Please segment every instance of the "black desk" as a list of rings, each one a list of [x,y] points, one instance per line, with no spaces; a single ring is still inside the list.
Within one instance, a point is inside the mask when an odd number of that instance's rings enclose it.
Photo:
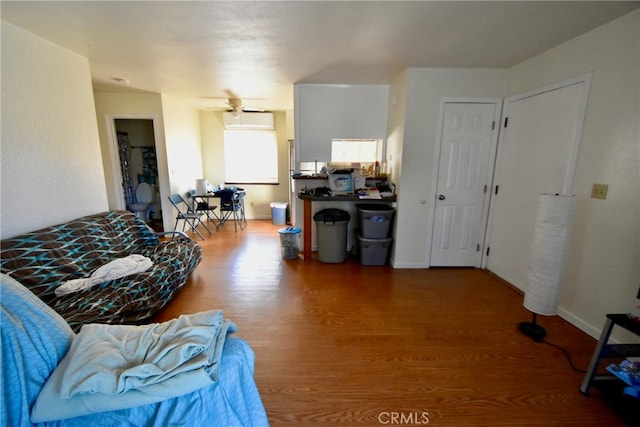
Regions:
[[[208,215],[206,211],[208,219],[217,222],[216,229],[218,229],[233,215],[234,224],[237,232],[237,226],[239,223],[242,230],[246,225],[246,217],[244,203],[244,197],[247,193],[244,189],[236,187],[227,187],[227,188],[204,194],[195,194],[191,195],[192,200],[192,210],[197,211],[197,206],[198,200],[206,202],[208,207],[210,198],[220,198],[220,216],[216,215],[212,208],[210,210],[216,218],[215,220]]]
[[[640,356],[640,344],[608,344],[609,338],[613,328],[616,325],[640,336],[640,322],[632,319],[625,314],[607,314],[607,318],[598,343],[594,351],[590,364],[583,381],[580,390],[583,394],[588,395],[590,387],[596,382],[601,381],[622,381],[613,375],[596,375],[601,358],[612,357],[620,357],[622,358],[636,356]]]

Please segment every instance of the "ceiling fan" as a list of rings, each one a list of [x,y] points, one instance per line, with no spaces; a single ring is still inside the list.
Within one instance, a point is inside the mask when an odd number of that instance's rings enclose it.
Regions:
[[[228,98],[216,97],[201,97],[201,108],[212,110],[224,110],[237,116],[239,116],[243,113],[250,113],[265,112],[264,108],[258,108],[264,103],[264,99],[260,98],[245,98],[244,101],[255,104],[251,106],[245,106],[243,103],[243,99],[231,90],[224,90]],[[256,103],[259,106],[255,106]]]
[[[229,98],[226,103],[230,108],[228,111],[234,114],[239,114],[245,112],[263,112],[266,110],[260,108],[248,107],[243,106],[241,98]]]

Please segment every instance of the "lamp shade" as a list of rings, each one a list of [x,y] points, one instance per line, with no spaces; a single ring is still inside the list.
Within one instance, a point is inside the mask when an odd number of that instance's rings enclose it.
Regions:
[[[207,194],[207,180],[205,179],[196,179],[196,195],[203,195]]]
[[[551,194],[540,194],[527,274],[527,282],[523,306],[534,313],[544,315],[557,315],[557,309],[562,289],[563,276],[567,259],[574,200],[573,195]]]

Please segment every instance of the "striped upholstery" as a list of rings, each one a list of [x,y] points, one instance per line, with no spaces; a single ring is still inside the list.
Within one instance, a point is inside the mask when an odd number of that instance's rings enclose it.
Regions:
[[[202,254],[201,247],[192,240],[179,238],[160,242],[154,232],[138,217],[128,211],[111,211],[84,217],[65,223],[17,236],[1,242],[0,271],[16,279],[61,315],[75,331],[84,323],[142,323],[163,307],[184,284],[201,259]],[[149,257],[154,263],[152,268],[143,273],[105,282],[91,288],[60,297],[55,296],[54,290],[66,280],[87,277],[96,269],[114,259],[132,254],[139,254]]]

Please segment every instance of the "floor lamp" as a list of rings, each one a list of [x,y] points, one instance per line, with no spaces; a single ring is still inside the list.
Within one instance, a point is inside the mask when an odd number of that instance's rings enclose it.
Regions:
[[[567,257],[573,207],[574,195],[552,194],[539,194],[538,208],[527,273],[527,283],[523,305],[534,314],[531,322],[521,322],[518,326],[521,332],[539,342],[543,341],[546,334],[545,329],[536,323],[537,315],[556,315],[562,287],[562,283]]]

